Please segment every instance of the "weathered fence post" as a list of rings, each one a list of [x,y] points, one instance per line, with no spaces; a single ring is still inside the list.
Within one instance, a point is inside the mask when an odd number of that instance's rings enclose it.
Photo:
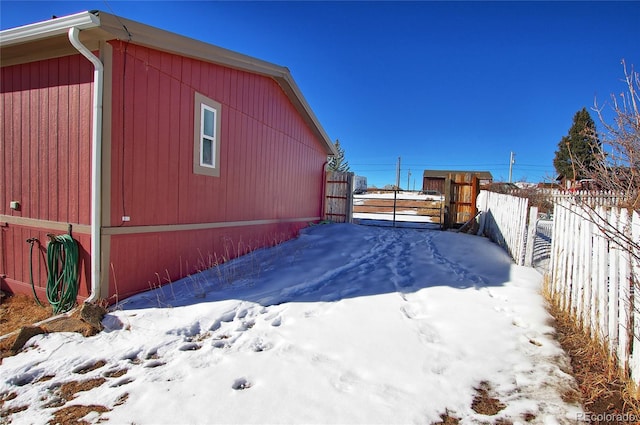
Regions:
[[[349,172],[344,172],[328,171],[326,175],[325,200],[325,209],[324,213],[326,219],[336,222],[344,222],[348,223],[352,222],[352,209],[353,201],[352,197],[353,187],[353,178],[354,174]]]

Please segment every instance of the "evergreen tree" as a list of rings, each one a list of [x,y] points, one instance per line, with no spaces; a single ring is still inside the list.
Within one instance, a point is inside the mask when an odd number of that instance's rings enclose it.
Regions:
[[[328,169],[332,171],[345,172],[351,171],[348,163],[345,159],[345,155],[344,150],[341,146],[339,140],[336,139],[334,145],[338,154],[335,156],[328,158]]]
[[[562,137],[558,145],[553,162],[555,168],[558,173],[568,179],[575,180],[586,178],[595,167],[599,157],[597,153],[600,149],[601,143],[597,136],[595,123],[585,107],[574,115],[573,123],[567,135]]]

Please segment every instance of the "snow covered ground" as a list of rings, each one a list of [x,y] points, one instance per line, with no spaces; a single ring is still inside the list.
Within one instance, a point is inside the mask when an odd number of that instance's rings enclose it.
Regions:
[[[304,230],[299,238],[269,249],[259,250],[209,271],[126,300],[104,318],[105,331],[89,339],[69,332],[32,337],[25,352],[4,360],[0,368],[0,395],[17,395],[4,403],[4,409],[27,406],[8,418],[15,424],[48,422],[55,409],[59,389],[64,382],[103,378],[104,382],[92,390],[80,392],[67,405],[104,405],[111,411],[87,415],[87,421],[121,424],[254,424],[271,423],[346,424],[428,424],[440,421],[445,412],[460,419],[462,424],[495,423],[500,419],[523,424],[575,424],[581,407],[564,402],[561,396],[576,385],[568,372],[568,359],[555,340],[540,292],[541,276],[535,269],[515,266],[501,249],[484,238],[451,232],[335,224],[313,226]],[[481,385],[506,406],[494,416],[477,414],[471,404]]]

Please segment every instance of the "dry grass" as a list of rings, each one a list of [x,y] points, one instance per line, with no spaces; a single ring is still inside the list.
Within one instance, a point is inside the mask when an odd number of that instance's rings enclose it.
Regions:
[[[544,294],[548,302],[548,310],[555,319],[556,338],[570,357],[574,375],[580,389],[582,397],[582,403],[586,411],[593,414],[626,414],[640,417],[640,401],[636,396],[636,392],[630,379],[624,377],[614,358],[610,354],[604,344],[589,335],[577,322],[573,316],[560,309],[558,302],[551,297],[549,291],[545,289]]]
[[[475,388],[476,392],[471,407],[477,413],[491,416],[495,415],[505,408],[507,406],[500,402],[499,399],[492,397],[490,394],[492,390],[489,383],[482,381],[479,388]]]
[[[39,306],[34,299],[35,298],[22,294],[17,294],[4,299],[0,307],[0,335],[4,335],[14,331],[24,326],[30,325],[48,318],[52,316],[52,308],[49,306]]]
[[[107,407],[99,405],[71,405],[61,408],[54,412],[53,417],[48,423],[49,425],[68,424],[89,424],[89,422],[81,419],[92,412],[96,412],[100,414],[110,411]]]
[[[99,415],[111,410],[107,407],[98,405],[66,405],[66,403],[74,399],[78,392],[87,391],[100,387],[107,380],[101,377],[82,381],[73,381],[64,383],[56,388],[56,398],[46,406],[52,408],[60,407],[53,412],[53,417],[48,424],[89,424],[83,418],[93,411]],[[25,326],[29,326],[46,319],[52,317],[52,310],[50,306],[43,307],[38,305],[32,297],[25,295],[18,294],[3,299],[0,309],[0,335],[6,335]],[[11,423],[13,414],[28,409],[27,405],[20,405],[10,408],[4,408],[4,403],[16,397],[15,392],[0,396],[0,423]],[[10,351],[10,345],[14,342],[10,337],[0,341],[0,358]],[[83,374],[92,371],[104,366],[107,362],[101,360],[75,373]],[[54,375],[48,375],[37,381],[40,382],[52,379]],[[117,403],[122,404],[126,402],[127,397],[123,397]]]

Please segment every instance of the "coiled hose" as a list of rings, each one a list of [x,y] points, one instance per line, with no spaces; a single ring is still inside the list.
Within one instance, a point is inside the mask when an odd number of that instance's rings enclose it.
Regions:
[[[54,315],[66,312],[72,309],[76,302],[78,290],[78,246],[75,240],[68,234],[60,235],[56,236],[49,234],[50,240],[47,245],[47,263],[48,277],[46,289],[47,297],[49,302],[52,306]]]

